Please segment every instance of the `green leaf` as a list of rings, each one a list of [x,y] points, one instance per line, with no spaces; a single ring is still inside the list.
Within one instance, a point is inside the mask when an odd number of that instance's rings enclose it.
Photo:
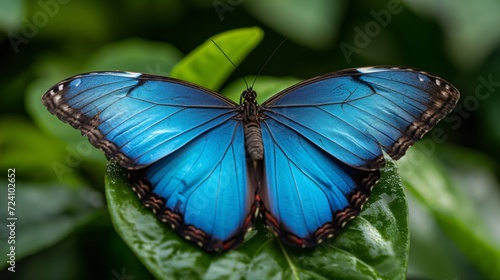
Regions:
[[[158,221],[151,211],[143,207],[127,183],[127,172],[113,163],[109,164],[106,179],[106,195],[111,216],[115,229],[149,271],[159,279],[187,278],[192,279],[238,279],[242,278],[257,279],[329,279],[333,278],[348,279],[403,279],[406,275],[409,241],[406,201],[400,179],[393,163],[389,162],[383,173],[382,179],[376,186],[361,215],[348,224],[338,236],[314,249],[307,250],[283,245],[257,222],[254,238],[248,238],[241,247],[222,254],[209,254],[179,236],[169,227]]]
[[[171,73],[171,77],[180,79],[200,85],[213,90],[218,90],[221,86],[235,69],[221,51],[215,46],[211,40],[215,41],[218,45],[231,60],[235,65],[239,65],[246,56],[253,50],[263,37],[263,31],[255,26],[251,28],[245,28],[237,29],[221,33],[213,36],[187,55],[183,60],[174,67]]]
[[[41,185],[29,184],[16,180],[15,189],[15,215],[18,219],[14,221],[15,225],[15,244],[7,244],[7,236],[10,236],[10,230],[7,226],[11,221],[7,220],[7,208],[8,196],[6,187],[1,188],[0,205],[5,206],[4,210],[0,212],[0,227],[2,231],[1,242],[0,269],[8,265],[8,257],[5,252],[9,252],[10,246],[15,246],[16,262],[28,256],[58,243],[76,229],[89,222],[101,212],[97,211],[104,205],[102,195],[87,187],[69,188],[65,186],[56,184],[48,185]],[[25,171],[21,168],[16,168],[16,176]]]
[[[437,223],[446,235],[460,248],[462,252],[478,269],[486,278],[495,279],[500,273],[500,267],[496,264],[500,263],[500,246],[493,242],[494,238],[485,223],[483,216],[477,212],[478,205],[474,205],[471,199],[472,193],[463,192],[465,188],[484,188],[486,184],[478,184],[485,176],[476,176],[469,178],[473,174],[472,169],[477,167],[477,163],[451,177],[449,172],[434,158],[430,156],[430,143],[424,140],[411,149],[405,157],[401,159],[400,164],[405,184],[413,196],[430,212]],[[490,192],[492,197],[497,191],[497,185],[489,190],[475,190],[482,192]],[[500,211],[497,200],[494,212]],[[479,204],[486,203],[484,198],[476,203]],[[462,158],[454,163],[460,162],[463,166],[464,160]],[[465,182],[471,182],[460,188],[459,186]]]

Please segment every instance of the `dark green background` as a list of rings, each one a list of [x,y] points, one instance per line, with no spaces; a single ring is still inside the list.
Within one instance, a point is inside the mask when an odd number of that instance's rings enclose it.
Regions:
[[[138,279],[147,279],[152,277],[113,229],[104,199],[104,161],[99,152],[85,150],[85,146],[69,146],[69,142],[78,143],[78,133],[69,135],[64,131],[52,136],[47,125],[37,118],[36,103],[47,88],[64,78],[84,71],[101,70],[117,70],[124,61],[150,60],[146,65],[136,65],[134,69],[119,69],[166,74],[173,63],[215,34],[235,28],[257,26],[264,30],[266,36],[239,68],[245,75],[255,75],[284,37],[289,39],[278,51],[261,75],[294,77],[304,79],[346,68],[376,65],[396,65],[416,67],[437,74],[455,85],[462,94],[455,112],[437,126],[447,137],[438,144],[428,134],[422,143],[432,143],[432,151],[427,153],[429,146],[421,145],[413,149],[427,155],[423,165],[414,153],[402,160],[400,172],[409,194],[411,243],[408,279],[494,278],[493,272],[481,266],[481,259],[500,259],[499,187],[500,101],[500,3],[496,1],[356,1],[223,1],[106,1],[48,0],[34,1],[8,0],[0,2],[1,75],[0,83],[0,167],[6,179],[6,169],[16,167],[19,223],[26,232],[26,243],[19,245],[24,253],[16,262],[17,274],[1,271],[0,278],[14,276],[18,279],[118,279],[123,272]],[[53,171],[55,162],[74,165],[61,182]],[[5,253],[4,203],[0,212],[1,255]],[[347,57],[343,50],[348,44],[356,51]],[[165,56],[148,57],[163,48]],[[235,72],[227,82],[240,79]],[[81,151],[86,157],[73,157]],[[477,252],[478,244],[487,250]],[[8,184],[3,178],[1,190]],[[123,61],[114,61],[119,54]]]

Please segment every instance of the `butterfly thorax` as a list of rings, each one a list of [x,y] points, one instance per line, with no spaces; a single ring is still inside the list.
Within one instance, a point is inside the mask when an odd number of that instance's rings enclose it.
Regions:
[[[257,95],[253,89],[249,88],[242,93],[242,97],[244,100],[241,106],[243,113],[243,117],[246,149],[252,160],[262,160],[263,156],[263,145],[261,133],[260,122],[260,110],[258,105],[255,99]]]

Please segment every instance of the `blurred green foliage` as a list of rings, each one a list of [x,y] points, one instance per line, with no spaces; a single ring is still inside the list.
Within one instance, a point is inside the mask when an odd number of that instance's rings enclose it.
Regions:
[[[248,30],[237,40],[216,40],[251,82],[284,36],[289,39],[264,69],[255,86],[262,99],[297,81],[344,68],[383,64],[412,66],[435,73],[452,83],[461,91],[461,99],[454,112],[435,128],[442,132],[438,138],[430,133],[398,163],[409,204],[410,247],[407,277],[413,279],[496,278],[500,273],[500,226],[497,215],[500,211],[499,162],[500,125],[499,121],[500,91],[500,6],[497,1],[413,1],[345,2],[322,0],[307,1],[170,0],[132,1],[0,0],[1,73],[0,78],[0,169],[16,168],[16,213],[18,220],[16,231],[16,273],[8,272],[6,210],[0,209],[0,259],[2,263],[1,279],[123,279],[128,275],[140,279],[153,279],[164,268],[173,274],[185,265],[199,277],[229,277],[225,273],[233,271],[231,277],[319,278],[359,276],[359,265],[370,267],[374,264],[360,257],[355,265],[344,258],[325,258],[323,247],[310,255],[281,248],[273,241],[270,247],[250,255],[247,247],[267,242],[267,237],[258,234],[237,250],[216,258],[208,270],[204,252],[189,246],[189,252],[157,256],[146,256],[130,243],[130,237],[139,234],[161,241],[168,230],[151,222],[152,233],[124,229],[113,215],[119,211],[142,211],[128,197],[116,199],[110,192],[124,189],[104,185],[105,160],[101,152],[93,148],[78,132],[49,114],[41,104],[40,97],[51,85],[74,74],[97,70],[127,70],[182,77],[215,89],[236,100],[245,87],[241,78],[215,47],[207,51],[207,39],[220,33],[242,27],[260,26]],[[348,254],[363,249],[359,245],[345,246],[352,228],[362,227],[364,216],[372,223],[378,220],[371,215],[374,202],[381,196],[374,195],[362,217],[356,220],[328,248]],[[369,269],[364,278],[391,278],[385,269]],[[6,209],[7,196],[7,176],[0,188],[0,206]],[[391,187],[380,184],[376,187],[385,195]],[[160,259],[161,268],[152,267],[154,257]],[[339,270],[325,270],[326,264],[340,266]],[[192,63],[193,57],[206,58],[205,62]],[[197,69],[197,73],[186,74],[183,69]],[[203,261],[192,263],[193,253]],[[141,219],[150,219],[146,212]],[[395,176],[388,170],[385,176]],[[159,241],[158,246],[169,246]],[[104,202],[107,197],[109,211]],[[239,45],[245,48],[232,50]]]

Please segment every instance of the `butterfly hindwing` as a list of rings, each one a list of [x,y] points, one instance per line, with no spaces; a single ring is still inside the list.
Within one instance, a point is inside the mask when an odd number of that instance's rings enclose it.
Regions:
[[[154,211],[159,219],[171,225],[182,236],[195,242],[209,251],[226,250],[240,243],[246,230],[251,226],[255,210],[255,176],[248,176],[242,124],[235,117],[239,113],[237,104],[217,94],[198,86],[177,80],[153,75],[125,72],[95,72],[72,77],[54,86],[41,99],[50,111],[62,120],[81,130],[93,145],[103,150],[108,158],[118,161],[122,167],[129,169],[130,182],[143,203]]]
[[[264,177],[260,193],[265,221],[286,243],[306,247],[311,247],[321,242],[327,238],[336,235],[346,222],[358,215],[362,205],[367,200],[373,186],[380,176],[379,170],[371,171],[360,170],[349,166],[323,151],[313,143],[294,130],[271,119],[264,122],[262,128],[262,134],[264,141],[265,158],[264,163]]]
[[[242,124],[234,119],[224,123],[199,136],[185,146],[155,163],[147,169],[136,171],[131,171],[131,181],[135,191],[140,194],[142,202],[153,210],[159,219],[170,224],[182,237],[192,240],[209,251],[217,250],[224,251],[235,246],[243,241],[244,234],[251,225],[256,208],[254,201],[256,184],[253,177],[247,174],[252,172],[247,167],[245,154],[243,128]]]
[[[378,170],[384,165],[383,150],[394,159],[399,159],[411,145],[417,141],[440,120],[453,109],[459,97],[458,91],[448,83],[432,75],[417,70],[379,67],[340,71],[311,79],[288,88],[262,104],[262,134],[264,146],[264,183],[259,192],[262,198],[265,221],[277,234],[289,242],[306,247],[314,246],[326,237],[335,235],[343,225],[346,217],[352,218],[357,215],[379,176]]]

